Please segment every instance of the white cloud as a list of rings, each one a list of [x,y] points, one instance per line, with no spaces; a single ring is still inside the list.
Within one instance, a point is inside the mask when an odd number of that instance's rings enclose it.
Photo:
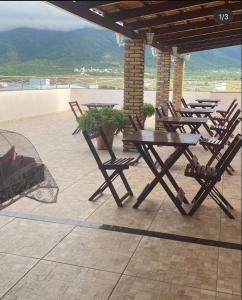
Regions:
[[[48,3],[41,1],[0,1],[0,31],[4,31],[22,27],[35,28],[41,29],[56,30],[67,31],[80,28],[87,27],[93,27],[100,28],[93,24],[84,20],[77,16],[71,14]]]

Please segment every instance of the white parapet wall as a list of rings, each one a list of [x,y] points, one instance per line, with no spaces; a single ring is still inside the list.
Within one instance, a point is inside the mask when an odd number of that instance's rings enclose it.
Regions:
[[[12,120],[32,117],[42,115],[64,111],[69,109],[68,101],[70,101],[70,89],[48,89],[44,90],[29,90],[7,91],[0,91],[0,122],[8,121]]]
[[[92,89],[44,89],[42,90],[29,90],[7,91],[0,91],[0,122],[10,121],[18,119],[27,118],[70,110],[68,103],[70,101],[77,101],[81,104],[93,102],[116,102],[121,108],[123,103],[123,90]],[[241,107],[241,97],[240,93],[221,93],[199,92],[184,92],[184,98],[189,102],[193,101],[197,98],[222,99],[220,107],[226,108],[234,98],[237,98],[239,103],[239,107]],[[156,94],[155,91],[144,91],[144,101],[155,105],[155,98]],[[170,92],[170,101],[172,98],[172,92]]]

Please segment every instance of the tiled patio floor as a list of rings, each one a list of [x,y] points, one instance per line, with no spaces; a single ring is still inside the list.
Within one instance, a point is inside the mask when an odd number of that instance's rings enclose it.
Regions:
[[[57,204],[42,204],[26,198],[17,202],[0,212],[0,299],[7,300],[61,300],[65,299],[72,300],[88,299],[183,300],[237,300],[241,299],[241,251],[185,241],[173,240],[148,236],[141,233],[133,234],[114,229],[105,230],[101,228],[101,224],[106,224],[201,239],[241,244],[241,158],[238,154],[233,163],[236,171],[234,176],[225,175],[217,186],[235,207],[235,220],[228,219],[213,201],[209,198],[192,218],[181,216],[160,186],[157,186],[137,210],[132,208],[137,196],[152,178],[152,174],[142,161],[138,166],[127,171],[127,176],[135,196],[127,201],[123,208],[118,208],[108,191],[94,203],[86,200],[102,181],[102,178],[81,134],[71,136],[76,124],[71,113],[67,112],[58,114],[0,124],[0,128],[17,131],[27,136],[37,148],[41,157],[48,167],[60,187],[60,192]],[[173,168],[172,172],[191,200],[198,188],[197,183],[183,175],[186,160],[183,156]],[[115,138],[114,150],[121,156],[134,155],[121,152],[121,135]],[[192,150],[197,154],[202,162],[209,156],[198,146]],[[161,155],[167,157],[171,149],[160,148]],[[117,181],[118,192],[122,193],[123,189],[120,181]],[[152,127],[154,120],[149,120],[147,127]]]

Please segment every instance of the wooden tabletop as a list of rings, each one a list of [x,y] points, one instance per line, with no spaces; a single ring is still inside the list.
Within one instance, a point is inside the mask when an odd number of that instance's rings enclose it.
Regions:
[[[217,106],[217,104],[213,102],[214,103],[208,103],[202,102],[204,103],[200,103],[194,102],[196,103],[188,103],[187,105],[191,107],[192,108],[199,107],[204,108],[208,107],[213,108],[216,106]]]
[[[124,143],[125,142],[130,142],[144,144],[160,145],[165,146],[180,146],[195,145],[198,143],[200,136],[199,134],[176,133],[174,132],[168,133],[164,133],[158,130],[141,130],[125,136],[123,138]]]
[[[201,103],[205,102],[209,103],[213,103],[213,102],[217,103],[221,101],[220,99],[212,99],[214,100],[210,99],[196,99],[194,100]]]
[[[210,109],[196,108],[183,108],[179,110],[181,113],[196,114],[210,114],[214,112],[215,111],[214,109]]]
[[[115,107],[113,106],[118,105],[118,103],[86,103],[81,105],[84,105],[82,106],[93,107]]]
[[[193,125],[203,124],[207,123],[208,119],[209,118],[203,118],[185,117],[161,117],[163,118],[159,119],[161,122],[173,124],[185,124],[183,125],[190,124],[195,124]]]

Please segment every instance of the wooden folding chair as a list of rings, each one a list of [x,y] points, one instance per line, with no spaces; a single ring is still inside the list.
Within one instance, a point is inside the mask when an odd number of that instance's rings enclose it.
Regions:
[[[229,124],[228,129],[222,133],[219,139],[217,138],[212,138],[200,139],[200,144],[205,146],[212,154],[212,155],[208,162],[206,164],[210,166],[213,163],[215,159],[219,161],[222,156],[221,151],[227,144],[230,144],[229,140],[234,131],[240,122],[240,118],[239,120],[238,118],[233,121],[233,123]],[[226,171],[231,175],[234,170],[229,164]]]
[[[76,101],[73,101],[69,102],[69,104],[74,115],[77,122],[78,122],[79,117],[83,114],[83,113],[80,107],[78,102]],[[73,135],[79,132],[80,132],[80,128],[78,125],[77,127],[72,134]]]
[[[128,116],[131,124],[134,130],[136,131],[140,130],[144,130],[144,127],[137,114],[133,114]]]
[[[216,189],[215,185],[220,181],[222,176],[224,172],[228,167],[240,149],[242,145],[242,137],[239,133],[234,139],[230,145],[226,150],[219,160],[215,167],[207,166],[209,165],[204,166],[200,165],[198,161],[193,159],[186,167],[185,172],[185,176],[192,177],[202,186],[197,193],[192,201],[193,205],[188,214],[188,215],[192,216],[198,208],[199,208],[206,198],[209,195],[225,213],[230,218],[234,219],[234,217],[230,211],[233,208],[222,194]]]
[[[216,110],[216,112],[220,114],[224,119],[227,115],[232,109],[236,103],[237,101],[237,99],[234,99],[230,105],[227,110]]]
[[[170,100],[167,105],[168,107],[169,112],[170,112],[173,117],[180,117],[180,116],[173,105],[173,104]],[[184,127],[184,125],[178,125],[177,128],[181,133],[186,133],[186,131]]]
[[[181,101],[181,102],[184,108],[188,108],[188,106],[184,98],[182,96]]]
[[[110,146],[102,128],[100,127],[91,132],[85,131],[87,130],[82,131],[82,132],[91,151],[103,176],[105,180],[103,183],[88,200],[93,201],[98,195],[102,194],[105,189],[109,188],[113,196],[116,203],[119,207],[123,207],[122,202],[129,196],[133,196],[133,193],[123,172],[125,170],[134,165],[138,160],[134,158],[117,158],[114,153]],[[92,141],[92,139],[99,136],[102,138],[105,144],[110,155],[110,159],[104,162],[103,163],[98,154]],[[114,187],[113,182],[119,175],[127,191],[124,196],[120,198],[117,192]],[[108,171],[113,169],[113,172],[109,176]]]
[[[213,125],[219,125],[223,126],[229,121],[233,114],[233,113],[238,105],[239,104],[235,102],[228,113],[223,117],[219,117],[215,116],[214,115],[213,120],[216,124]]]
[[[241,111],[239,108],[233,115],[230,120],[226,121],[227,122],[223,125],[214,125],[210,126],[210,129],[216,132],[216,135],[214,136],[218,136],[220,137],[223,133],[224,131],[228,130],[228,129],[231,123],[232,125],[235,120],[240,118],[241,119],[240,117]],[[233,137],[232,135],[231,137]]]

